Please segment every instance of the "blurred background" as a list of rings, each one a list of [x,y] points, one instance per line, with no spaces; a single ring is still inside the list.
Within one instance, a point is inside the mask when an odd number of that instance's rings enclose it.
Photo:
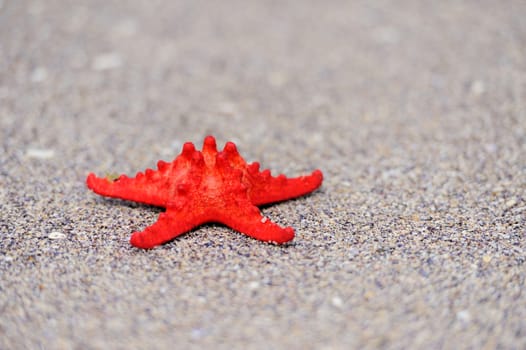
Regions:
[[[514,1],[130,1],[0,0],[0,315],[0,348],[144,348],[189,347],[394,348],[522,348],[526,347],[524,282],[526,203],[526,1]],[[297,228],[295,243],[284,249],[251,240],[220,225],[207,225],[149,253],[129,247],[129,234],[154,222],[160,209],[98,198],[86,190],[84,183],[87,172],[136,174],[160,160],[172,160],[188,140],[199,148],[205,135],[214,134],[220,147],[231,139],[248,161],[260,161],[265,168],[294,177],[320,167],[326,175],[322,189],[311,196],[262,209],[273,221]]]

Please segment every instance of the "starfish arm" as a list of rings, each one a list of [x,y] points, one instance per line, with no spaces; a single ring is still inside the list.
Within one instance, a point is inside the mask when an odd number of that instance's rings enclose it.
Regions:
[[[254,205],[261,205],[285,200],[301,196],[310,193],[319,187],[323,180],[323,175],[320,170],[316,170],[310,175],[293,178],[288,178],[283,175],[275,177],[270,176],[270,172],[268,170],[257,174],[257,178],[253,181],[253,185],[249,193],[249,197]],[[255,168],[254,163],[248,168],[250,173],[250,167]]]
[[[273,222],[266,217],[262,216],[258,208],[250,203],[247,198],[246,202],[227,205],[223,208],[224,212],[220,221],[222,223],[233,229],[258,240],[280,244],[288,242],[294,238],[294,229],[290,227],[283,228]]]
[[[138,248],[149,249],[169,241],[199,225],[201,222],[187,210],[177,210],[168,208],[166,212],[160,214],[158,220],[152,225],[147,227],[141,232],[134,232],[131,237],[130,242],[132,245]]]
[[[86,182],[88,187],[96,193],[105,196],[138,202],[151,205],[160,206],[165,206],[167,201],[166,189],[163,191],[159,185],[159,182],[154,182],[146,181],[149,174],[148,170],[146,175],[140,173],[134,178],[130,178],[123,175],[114,181],[104,178],[100,178],[91,173],[88,176]]]

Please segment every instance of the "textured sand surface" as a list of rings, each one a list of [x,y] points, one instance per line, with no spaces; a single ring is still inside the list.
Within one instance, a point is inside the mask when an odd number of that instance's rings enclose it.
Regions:
[[[526,3],[522,1],[252,1],[42,1],[0,0],[0,349],[78,349],[249,348],[260,349],[437,348],[526,349]],[[325,174],[324,186],[312,195],[263,208],[264,213],[279,224],[296,227],[296,239],[286,247],[264,244],[219,225],[206,225],[151,251],[133,249],[128,242],[130,234],[154,222],[161,209],[96,196],[84,187],[87,172],[132,174],[176,156],[186,140],[200,146],[206,134],[215,134],[219,146],[234,140],[243,156],[277,172],[295,176],[320,168]]]

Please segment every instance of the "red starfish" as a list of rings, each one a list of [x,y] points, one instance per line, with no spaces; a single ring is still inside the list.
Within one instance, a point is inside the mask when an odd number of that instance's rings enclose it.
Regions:
[[[140,248],[150,248],[168,241],[206,222],[219,222],[256,239],[269,242],[284,243],[293,239],[294,231],[292,227],[283,228],[262,216],[257,206],[300,196],[312,192],[321,185],[323,176],[321,170],[316,170],[310,175],[290,179],[282,175],[272,177],[269,170],[259,171],[259,163],[255,162],[249,165],[239,154],[234,143],[227,142],[223,151],[217,152],[215,137],[209,136],[205,138],[202,152],[196,150],[193,144],[189,142],[184,144],[181,154],[170,163],[158,161],[158,170],[147,169],[144,174],[140,172],[133,178],[122,175],[115,181],[97,177],[91,172],[87,178],[87,186],[95,192],[101,195],[139,202],[166,208],[155,223],[141,232],[134,232],[129,243]]]

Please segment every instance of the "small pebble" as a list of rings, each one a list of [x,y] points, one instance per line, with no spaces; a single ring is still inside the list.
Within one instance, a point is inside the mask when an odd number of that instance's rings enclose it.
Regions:
[[[365,294],[364,292],[363,297],[367,300],[369,300],[375,297],[375,293],[372,291],[365,291]]]
[[[343,305],[343,300],[338,296],[334,296],[331,300],[331,302],[334,307],[341,308]]]
[[[486,90],[484,82],[480,80],[477,80],[473,81],[470,87],[470,92],[475,96],[479,96],[483,94]]]
[[[464,310],[460,311],[456,314],[456,316],[457,320],[463,323],[467,323],[471,320],[471,316],[469,312],[470,311]]]
[[[122,59],[119,54],[110,52],[111,53],[107,53],[101,54],[95,57],[92,64],[92,69],[98,71],[110,70],[112,69],[119,68],[122,64]]]
[[[31,148],[26,150],[26,155],[28,158],[43,159],[50,159],[54,157],[55,155],[55,151],[51,149],[35,149]]]
[[[45,68],[41,67],[38,67],[32,71],[30,78],[31,82],[36,83],[42,82],[43,81],[47,79],[48,75],[47,71]]]
[[[191,337],[194,339],[199,339],[203,337],[204,336],[204,332],[202,328],[193,328],[191,332]]]
[[[506,209],[510,209],[511,208],[517,204],[517,202],[515,198],[513,198],[509,200],[505,203]]]
[[[257,281],[254,281],[250,282],[248,287],[249,287],[250,290],[255,290],[259,288],[260,287],[260,283]]]
[[[283,73],[279,72],[271,72],[273,73],[269,74],[268,79],[269,83],[274,87],[282,87],[287,82],[287,78]]]
[[[66,238],[66,235],[64,233],[57,231],[52,231],[48,236],[48,238],[53,239],[62,239]]]

